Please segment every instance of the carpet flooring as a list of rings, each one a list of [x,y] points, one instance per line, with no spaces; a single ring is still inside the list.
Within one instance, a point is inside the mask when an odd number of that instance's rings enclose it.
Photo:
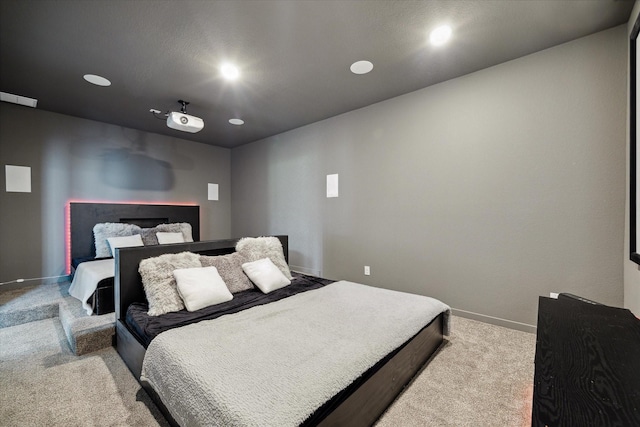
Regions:
[[[75,356],[71,351],[58,317],[0,329],[0,426],[168,426],[148,396],[140,387],[113,348],[107,348],[82,356]]]
[[[102,315],[87,315],[79,300],[69,295],[68,291],[71,283],[67,281],[56,283],[48,283],[11,289],[0,288],[0,329],[50,318],[58,317],[73,352],[77,355],[81,355],[112,346],[113,338],[115,334],[115,312]]]
[[[166,422],[126,367],[113,348],[107,348],[82,356],[73,356],[57,317],[0,329],[0,426],[167,426]],[[452,335],[440,352],[378,421],[376,427],[419,426],[529,426],[530,420],[535,344],[534,335],[453,316]]]
[[[9,289],[2,287],[0,289],[0,328],[12,326],[58,316],[59,304],[68,294],[69,282],[53,283],[39,285],[32,285]]]
[[[535,335],[454,316],[452,324],[452,334],[448,342],[379,420],[376,427],[411,426],[485,426],[518,427],[531,426],[535,345]]]

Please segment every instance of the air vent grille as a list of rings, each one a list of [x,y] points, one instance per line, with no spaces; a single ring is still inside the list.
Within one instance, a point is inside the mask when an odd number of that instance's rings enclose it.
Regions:
[[[37,104],[37,99],[30,98],[18,95],[11,94],[3,92],[0,92],[0,101],[12,103],[30,107],[35,108]]]

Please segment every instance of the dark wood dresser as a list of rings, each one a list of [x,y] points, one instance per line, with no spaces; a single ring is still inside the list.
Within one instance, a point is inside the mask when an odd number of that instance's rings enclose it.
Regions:
[[[640,427],[640,321],[629,310],[583,301],[575,297],[562,295],[557,299],[540,297],[539,301],[532,418],[532,426],[603,426]]]

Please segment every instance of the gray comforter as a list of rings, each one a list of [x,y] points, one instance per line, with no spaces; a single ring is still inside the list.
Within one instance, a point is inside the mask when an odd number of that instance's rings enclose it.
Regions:
[[[163,332],[150,343],[145,356],[141,378],[153,387],[178,423],[183,426],[297,426],[325,402],[347,386],[378,361],[412,337],[441,312],[445,312],[445,334],[448,334],[449,306],[432,298],[377,288],[345,281],[341,281],[269,304],[252,308],[241,312]]]

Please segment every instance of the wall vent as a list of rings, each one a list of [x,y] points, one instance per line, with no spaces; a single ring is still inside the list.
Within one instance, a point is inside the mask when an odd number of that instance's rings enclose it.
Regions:
[[[35,108],[37,104],[37,99],[30,98],[18,95],[11,94],[3,92],[0,92],[0,101],[12,103],[30,107]]]

